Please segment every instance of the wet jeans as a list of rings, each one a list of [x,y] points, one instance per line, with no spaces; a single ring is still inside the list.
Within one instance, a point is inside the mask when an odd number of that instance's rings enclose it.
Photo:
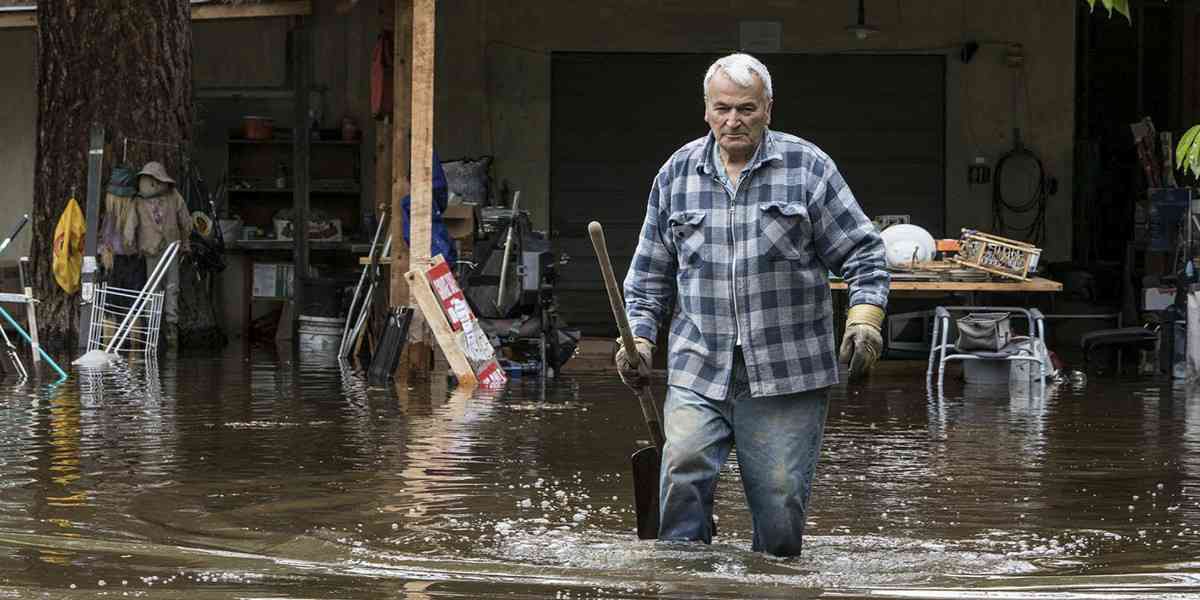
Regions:
[[[669,386],[664,411],[665,445],[661,476],[660,540],[712,541],[710,522],[718,473],[736,441],[738,466],[753,519],[753,550],[779,556],[795,556],[800,554],[812,479],[820,451],[829,397],[828,388],[794,394],[757,398],[750,397],[746,368],[740,351],[735,353],[732,382],[726,399],[709,399],[685,388]]]

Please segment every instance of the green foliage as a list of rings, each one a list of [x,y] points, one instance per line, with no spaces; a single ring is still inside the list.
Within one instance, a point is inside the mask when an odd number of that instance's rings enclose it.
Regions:
[[[1176,169],[1190,171],[1194,177],[1200,178],[1200,125],[1195,125],[1190,129],[1181,137],[1176,150]]]
[[[1125,16],[1127,20],[1131,22],[1131,14],[1128,0],[1099,0],[1102,5],[1107,9],[1111,18],[1113,10]],[[1090,10],[1094,10],[1098,0],[1084,0],[1089,4]]]

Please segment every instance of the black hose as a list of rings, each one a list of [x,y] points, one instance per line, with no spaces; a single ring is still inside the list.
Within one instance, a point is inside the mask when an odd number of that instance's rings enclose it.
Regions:
[[[1037,155],[1023,146],[1018,138],[1013,149],[1001,156],[996,165],[993,177],[993,227],[999,235],[1015,234],[1019,238],[1039,246],[1045,241],[1045,218],[1047,203],[1048,189],[1044,165]],[[1033,194],[1027,199],[1018,203],[1011,202],[1003,196],[1002,176],[1005,165],[1009,160],[1018,157],[1023,157],[1032,160],[1036,166],[1037,184]],[[1034,213],[1032,221],[1024,227],[1009,225],[1005,212],[1020,214]]]

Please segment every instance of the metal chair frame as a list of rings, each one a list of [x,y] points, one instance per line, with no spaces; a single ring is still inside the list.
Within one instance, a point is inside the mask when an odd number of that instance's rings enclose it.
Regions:
[[[938,306],[935,310],[932,336],[933,342],[929,356],[926,377],[927,389],[931,387],[935,358],[937,356],[938,386],[937,390],[939,398],[943,396],[946,363],[953,360],[965,361],[972,360],[999,360],[1036,362],[1038,366],[1040,375],[1038,379],[1043,388],[1050,370],[1042,356],[1014,354],[1001,357],[991,353],[977,353],[957,351],[955,344],[948,341],[951,313],[988,312],[1004,312],[1024,317],[1029,325],[1029,336],[1019,336],[1017,340],[1035,338],[1040,341],[1045,349],[1045,317],[1037,308],[989,306],[956,306],[952,307]]]

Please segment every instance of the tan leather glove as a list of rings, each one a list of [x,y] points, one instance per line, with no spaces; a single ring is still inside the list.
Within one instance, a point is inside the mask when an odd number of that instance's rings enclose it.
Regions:
[[[617,340],[618,349],[614,358],[621,380],[628,386],[636,389],[648,384],[650,379],[650,366],[655,345],[645,338],[635,337],[635,344],[638,356],[631,359],[626,353],[620,339]]]
[[[868,375],[880,356],[883,344],[881,330],[884,317],[883,308],[868,304],[858,304],[849,309],[839,357],[842,362],[848,362],[850,367],[849,378],[852,382],[861,379]]]

